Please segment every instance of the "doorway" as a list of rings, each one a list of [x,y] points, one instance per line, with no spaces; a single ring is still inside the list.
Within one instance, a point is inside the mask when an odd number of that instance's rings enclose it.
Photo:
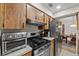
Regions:
[[[76,15],[72,15],[74,16],[70,16],[62,18],[59,19],[62,24],[61,25],[61,30],[62,34],[61,32],[62,40],[62,51],[60,55],[67,56],[71,56],[76,54],[76,46],[77,48],[76,43],[76,33],[77,29],[76,24]]]

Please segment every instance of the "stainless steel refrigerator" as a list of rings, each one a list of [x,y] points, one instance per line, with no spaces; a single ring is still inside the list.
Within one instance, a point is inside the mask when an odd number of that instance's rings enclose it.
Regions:
[[[58,28],[59,25],[57,21],[55,20],[51,21],[49,25],[50,33],[51,38],[53,34],[54,39],[55,37],[54,42],[54,56],[59,56],[61,54],[62,46],[62,41],[60,33],[60,28]]]

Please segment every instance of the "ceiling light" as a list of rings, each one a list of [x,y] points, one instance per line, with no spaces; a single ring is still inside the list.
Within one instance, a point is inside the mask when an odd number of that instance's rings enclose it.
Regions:
[[[53,4],[51,3],[47,4],[50,6],[48,7],[53,7]]]
[[[62,6],[57,6],[56,9],[60,9],[61,7]]]

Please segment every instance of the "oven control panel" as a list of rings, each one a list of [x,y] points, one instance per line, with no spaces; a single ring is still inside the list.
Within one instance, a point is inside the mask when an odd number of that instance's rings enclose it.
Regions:
[[[24,38],[27,37],[27,33],[25,32],[20,32],[16,33],[3,33],[3,35],[2,35],[4,39],[3,40],[8,40],[20,38]],[[4,38],[4,37],[5,37],[6,38]]]

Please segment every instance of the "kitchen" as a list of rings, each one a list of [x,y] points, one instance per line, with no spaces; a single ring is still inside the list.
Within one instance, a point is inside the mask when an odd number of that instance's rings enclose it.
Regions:
[[[3,56],[41,56],[45,55],[48,56],[50,55],[50,41],[41,37],[44,35],[42,34],[44,31],[44,29],[48,30],[49,23],[49,19],[51,19],[53,18],[46,13],[35,7],[28,3],[1,3],[0,6],[0,14],[1,12],[0,17],[1,17],[0,22],[1,22],[0,25],[0,50],[1,48],[0,54]],[[54,39],[53,37],[52,41]],[[47,31],[46,33],[48,33]],[[47,37],[47,34],[46,35]]]
[[[1,49],[0,54],[2,56],[59,56],[61,54],[62,48],[62,35],[60,35],[65,33],[63,32],[65,31],[61,30],[61,25],[59,28],[59,25],[63,24],[55,19],[59,19],[59,18],[55,17],[57,18],[54,18],[54,17],[50,11],[42,7],[41,5],[44,5],[42,4],[40,5],[35,3],[31,4],[33,3],[0,3],[0,51]],[[54,23],[52,24],[56,26],[51,26],[51,19]],[[51,30],[54,30],[52,31],[56,33],[52,33],[54,34],[52,36]],[[47,5],[52,6],[50,3]],[[53,29],[51,29],[52,27]],[[78,51],[77,49],[76,51]]]

